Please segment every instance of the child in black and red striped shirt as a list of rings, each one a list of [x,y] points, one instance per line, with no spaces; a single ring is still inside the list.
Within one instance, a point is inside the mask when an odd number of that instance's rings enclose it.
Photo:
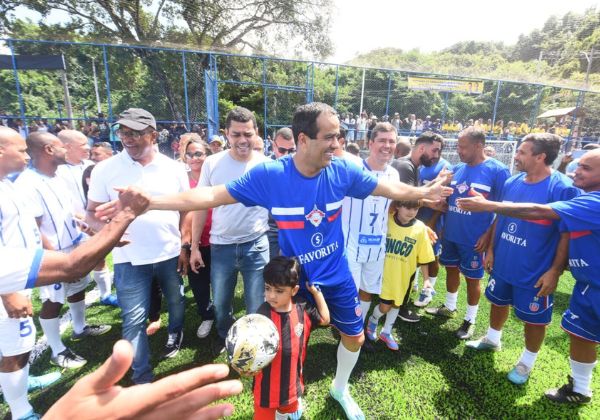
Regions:
[[[329,325],[329,311],[323,296],[319,289],[307,283],[306,287],[312,295],[314,304],[296,295],[299,289],[300,266],[296,259],[278,256],[272,259],[264,268],[265,293],[265,301],[256,312],[266,316],[274,322],[280,335],[280,347],[274,361],[255,376],[253,388],[254,398],[254,420],[300,419],[303,410],[301,399],[304,389],[303,368],[310,332],[314,327]]]

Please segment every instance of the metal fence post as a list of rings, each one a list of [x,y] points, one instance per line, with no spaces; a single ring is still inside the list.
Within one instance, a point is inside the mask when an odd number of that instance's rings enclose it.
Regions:
[[[388,86],[386,99],[386,103],[385,116],[386,114],[389,118],[389,106],[391,90],[392,74],[391,72],[388,72]]]
[[[334,105],[334,109],[337,109],[338,93],[339,85],[338,87],[339,79],[339,65],[336,65],[336,71],[335,88]]]
[[[576,106],[571,119],[571,126],[569,131],[568,140],[569,143],[572,140],[573,134],[577,120],[577,116],[578,110],[582,105],[583,101],[584,101],[585,93],[584,91],[579,91],[579,94],[577,99]],[[581,129],[579,128],[577,132],[577,136],[580,137],[581,135]]]
[[[538,88],[536,100],[534,106],[533,111],[530,117],[529,124],[529,125],[532,129],[535,123],[536,119],[536,118],[539,112],[539,108],[541,103],[543,88],[542,86],[538,86]]]
[[[496,96],[494,105],[492,123],[492,134],[493,132],[493,128],[495,127],[497,111],[500,94],[502,83],[502,81],[498,81]]]
[[[182,54],[183,77],[184,85],[184,97],[185,103],[186,123],[186,127],[188,131],[191,131],[190,122],[189,107],[188,96],[187,77],[186,58],[186,54],[184,50],[181,54]]]
[[[447,92],[444,92],[444,105],[442,115],[441,122],[442,126],[445,122],[447,113],[448,102],[449,92],[445,91]]]
[[[263,57],[262,62],[262,67],[263,71],[262,76],[263,89],[264,103],[264,120],[263,127],[264,125],[263,135],[263,139],[266,139],[268,130],[267,127],[268,123],[267,121],[268,115],[267,117],[268,111],[267,87],[266,84],[266,61]]]
[[[22,95],[19,77],[18,75],[16,59],[14,49],[13,41],[9,39],[8,43],[11,54],[11,60],[15,82],[19,105],[20,111],[20,117],[26,134],[28,135],[28,125],[25,119],[25,110],[24,101]]]
[[[105,45],[102,46],[103,51],[103,55],[104,67],[106,86],[107,96],[108,114],[108,118],[109,122],[113,122],[113,115],[112,102],[110,88],[110,78],[108,60],[107,54],[107,50]]]

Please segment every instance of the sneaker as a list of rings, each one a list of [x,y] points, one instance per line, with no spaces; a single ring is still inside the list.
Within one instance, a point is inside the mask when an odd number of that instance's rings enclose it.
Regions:
[[[110,294],[100,299],[100,303],[103,305],[107,306],[111,306],[118,307],[119,305],[118,300],[116,295],[112,294]]]
[[[531,373],[531,368],[523,364],[524,363],[519,362],[507,375],[509,381],[517,385],[523,385],[528,380]]]
[[[367,322],[366,335],[366,337],[371,341],[376,341],[377,339],[377,334],[376,332],[378,324],[377,322],[373,321],[371,317],[370,316]]]
[[[444,304],[443,304],[438,307],[434,308],[429,308],[425,309],[426,313],[437,316],[440,316],[448,318],[455,318],[457,314],[457,310],[451,310],[447,308]]]
[[[379,338],[390,350],[394,351],[398,351],[399,350],[399,346],[396,339],[394,337],[392,333],[386,333],[382,332],[379,334]]]
[[[199,327],[198,328],[197,333],[197,337],[199,338],[203,338],[207,337],[211,330],[214,322],[214,320],[203,320]]]
[[[278,411],[275,412],[275,420],[300,420],[302,416],[304,407],[303,408],[303,403],[301,398],[299,398],[298,401],[298,408],[295,412],[291,413],[281,413]]]
[[[434,290],[430,288],[426,288],[428,289],[423,289],[419,295],[419,297],[414,301],[414,305],[418,307],[424,307],[428,305],[432,300],[435,295],[435,290]]]
[[[552,389],[545,392],[545,396],[552,401],[560,403],[587,404],[591,401],[591,395],[587,396],[576,392],[573,389],[573,380],[570,375],[568,378],[568,383],[557,389]]]
[[[38,376],[28,376],[28,392],[37,390],[44,389],[56,382],[61,378],[60,372],[56,371],[44,375]]]
[[[172,358],[176,356],[180,350],[183,338],[183,331],[176,333],[169,333],[167,342],[164,348],[162,355],[162,359]]]
[[[421,320],[421,316],[419,315],[415,312],[409,309],[404,306],[402,306],[399,311],[398,316],[402,321],[413,323],[419,322]]]
[[[497,351],[501,350],[501,344],[499,343],[497,344],[488,339],[486,335],[480,339],[472,341],[468,341],[464,344],[468,347],[476,350],[485,351]]]
[[[365,420],[365,415],[357,404],[350,395],[347,386],[343,391],[339,391],[334,388],[332,383],[330,390],[330,394],[341,406],[344,411],[346,416],[348,420]]]
[[[466,320],[464,320],[460,328],[457,330],[456,335],[459,339],[464,340],[471,338],[473,335],[475,326],[470,321]]]
[[[87,360],[76,354],[71,350],[71,349],[67,348],[55,356],[51,356],[51,363],[60,367],[70,369],[75,369],[80,368],[86,364]]]
[[[99,336],[105,334],[110,331],[112,327],[109,325],[86,325],[81,333],[77,333],[73,332],[72,337],[71,337],[73,341],[79,341],[86,337],[95,336]]]
[[[25,415],[18,418],[17,420],[36,420],[41,419],[41,416],[33,411],[32,409],[31,411],[26,414]]]

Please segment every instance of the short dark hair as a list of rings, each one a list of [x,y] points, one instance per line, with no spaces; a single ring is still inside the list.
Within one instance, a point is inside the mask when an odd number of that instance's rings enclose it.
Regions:
[[[343,127],[340,124],[340,130],[339,128],[340,133],[339,135],[339,139],[346,139],[347,134],[347,130]]]
[[[443,148],[444,141],[444,137],[439,134],[431,131],[425,131],[416,139],[414,145],[417,146],[424,143],[431,144],[434,142],[440,142]]]
[[[318,129],[316,121],[321,113],[328,113],[332,115],[337,115],[336,111],[331,106],[324,103],[316,102],[312,102],[312,103],[301,105],[296,108],[293,118],[292,129],[296,143],[298,140],[299,134],[303,133],[312,139],[316,138],[318,131]]]
[[[358,156],[360,155],[360,150],[359,146],[355,143],[348,143],[346,147],[346,150],[347,152],[355,155]]]
[[[523,138],[522,142],[529,142],[532,144],[533,154],[538,155],[542,153],[546,154],[544,161],[545,165],[551,165],[557,157],[561,148],[562,140],[558,135],[547,133],[532,133]]]
[[[273,138],[274,140],[278,138],[276,137],[281,137],[286,140],[293,140],[294,138],[292,130],[288,127],[281,127],[275,134]]]
[[[423,206],[421,200],[397,200],[393,202],[393,207],[404,207],[410,209],[417,209]]]
[[[395,137],[396,135],[397,137],[397,131],[396,129],[391,123],[387,122],[378,122],[374,127],[371,132],[371,135],[369,141],[373,141],[376,137],[378,133],[383,132],[393,132]]]
[[[298,285],[300,274],[300,266],[298,262],[295,258],[290,258],[282,256],[276,256],[270,260],[270,262],[265,265],[263,272],[264,282],[269,285],[284,287],[291,287],[293,288]]]
[[[458,138],[464,137],[468,138],[471,142],[478,143],[485,145],[486,136],[484,131],[479,128],[473,127],[475,126],[470,126],[460,132]]]
[[[253,126],[256,130],[257,124],[256,118],[253,112],[246,108],[237,106],[233,108],[227,115],[225,125],[227,129],[229,129],[232,121],[243,123],[248,122],[252,120]]]

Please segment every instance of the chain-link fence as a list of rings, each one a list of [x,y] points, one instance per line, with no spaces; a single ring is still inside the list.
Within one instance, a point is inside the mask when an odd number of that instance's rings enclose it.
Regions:
[[[531,132],[553,132],[567,139],[567,147],[597,140],[600,129],[599,105],[600,93],[546,85],[429,74],[253,56],[141,46],[6,39],[12,64],[0,71],[0,119],[25,130],[27,126],[54,121],[71,121],[72,126],[79,128],[93,121],[112,122],[123,109],[134,106],[150,110],[164,129],[177,132],[208,130],[212,134],[218,133],[230,108],[239,104],[254,111],[263,137],[271,136],[279,127],[290,125],[294,109],[299,105],[313,100],[332,104],[338,111],[350,141],[364,142],[375,121],[389,121],[397,127],[400,135],[418,135],[421,131],[434,130],[449,138],[455,137],[462,128],[472,125],[481,127],[491,140],[514,141]],[[26,70],[19,67],[20,57],[40,54],[64,56],[65,71],[43,70]]]

